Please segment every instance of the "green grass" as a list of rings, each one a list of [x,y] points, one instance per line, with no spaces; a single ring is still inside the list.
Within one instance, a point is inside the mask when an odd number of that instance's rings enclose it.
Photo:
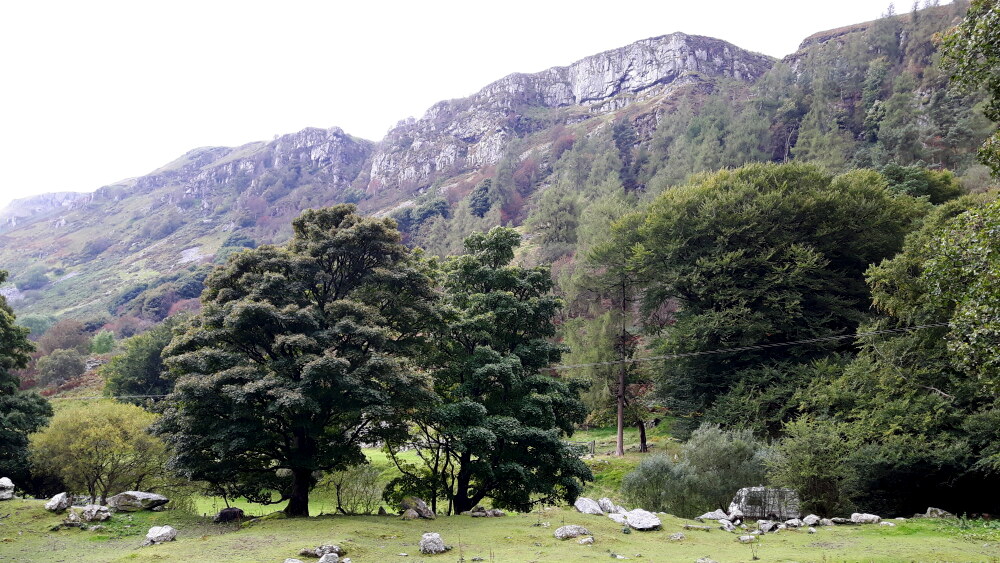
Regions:
[[[441,517],[434,521],[402,521],[395,517],[361,516],[326,516],[303,519],[266,519],[243,529],[233,524],[217,525],[197,517],[175,512],[117,514],[98,532],[65,529],[54,533],[49,529],[62,518],[43,510],[43,501],[15,500],[0,504],[0,553],[4,561],[66,561],[83,562],[154,561],[215,562],[219,561],[276,562],[295,556],[300,549],[330,542],[344,545],[355,562],[409,561],[423,558],[416,547],[423,532],[438,532],[454,550],[432,558],[444,562],[476,557],[501,562],[562,562],[607,560],[612,552],[643,562],[690,561],[707,556],[721,562],[752,561],[751,548],[736,542],[736,535],[720,531],[682,531],[687,520],[663,515],[663,530],[622,534],[619,526],[606,517],[580,514],[566,507],[493,519],[477,519],[461,516]],[[761,561],[1000,561],[998,544],[963,537],[952,523],[930,520],[901,521],[897,527],[849,526],[822,528],[814,536],[802,531],[786,531],[762,537],[758,553]],[[563,524],[582,524],[594,533],[595,545],[582,547],[573,540],[557,541],[551,533]],[[140,549],[145,532],[150,526],[168,524],[179,530],[178,541]],[[685,540],[673,543],[666,538],[677,530],[685,532]]]

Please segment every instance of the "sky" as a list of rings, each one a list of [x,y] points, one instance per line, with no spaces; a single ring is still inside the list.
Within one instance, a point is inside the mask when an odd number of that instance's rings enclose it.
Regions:
[[[198,146],[236,146],[312,127],[338,126],[353,135],[377,141],[402,118],[419,117],[436,101],[467,96],[511,72],[537,72],[642,39],[679,31],[720,38],[745,49],[779,57],[794,52],[801,40],[814,32],[874,19],[887,11],[889,0],[705,0],[525,1],[479,2],[461,1],[177,0],[79,1],[23,0],[3,3],[0,16],[0,209],[13,199],[53,191],[90,191],[125,178],[144,175]]]

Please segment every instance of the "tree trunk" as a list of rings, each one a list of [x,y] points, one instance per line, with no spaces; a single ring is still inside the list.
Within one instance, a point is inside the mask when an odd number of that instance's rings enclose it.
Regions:
[[[639,431],[640,445],[639,451],[642,453],[648,452],[646,437],[645,425],[644,421],[639,421],[637,425]]]
[[[454,500],[454,513],[459,514],[463,512],[474,508],[472,499],[469,498],[469,486],[471,478],[468,467],[471,462],[471,454],[467,452],[463,452],[460,461],[460,468],[456,480],[456,488]]]
[[[296,468],[292,470],[292,477],[291,492],[288,504],[284,510],[285,514],[290,517],[309,517],[308,501],[309,491],[311,483],[311,470],[304,468]]]
[[[625,375],[626,369],[624,364],[621,364],[619,375],[617,399],[617,428],[616,451],[616,455],[620,457],[624,455],[624,414],[625,392]]]

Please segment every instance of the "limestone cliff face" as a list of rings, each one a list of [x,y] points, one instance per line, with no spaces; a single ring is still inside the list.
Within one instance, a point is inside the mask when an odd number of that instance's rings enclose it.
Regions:
[[[370,194],[386,189],[412,190],[427,186],[437,178],[498,163],[510,138],[531,132],[532,123],[522,115],[525,108],[555,108],[579,105],[591,116],[618,110],[639,99],[665,94],[682,84],[717,77],[754,81],[772,66],[774,59],[743,50],[718,39],[676,33],[636,42],[630,45],[585,58],[569,66],[552,68],[535,74],[512,74],[489,85],[469,98],[441,102],[431,107],[421,119],[401,121],[376,148],[367,171],[366,187]]]
[[[29,221],[42,216],[56,215],[73,209],[82,202],[89,200],[91,194],[84,194],[73,192],[53,192],[14,200],[6,207],[0,210],[0,228],[6,227],[11,228],[16,227],[20,222]]]

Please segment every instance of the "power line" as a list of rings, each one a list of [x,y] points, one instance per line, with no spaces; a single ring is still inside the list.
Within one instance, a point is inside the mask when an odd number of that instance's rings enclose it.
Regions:
[[[765,344],[683,353],[668,354],[635,359],[553,366],[541,369],[553,371],[616,365],[626,363],[635,363],[675,359],[758,350],[806,344],[827,342],[888,334],[900,333],[924,329],[946,327],[948,322],[938,323],[850,334],[821,337],[786,342]],[[48,400],[86,400],[152,398],[165,398],[166,394],[159,395],[131,395],[109,396],[73,397],[53,397]]]
[[[554,366],[542,369],[553,370],[563,370],[616,365],[628,363],[634,363],[703,356],[765,349],[805,344],[819,343],[877,335],[907,332],[922,329],[949,326],[947,322],[859,333],[813,338],[787,342],[764,344],[704,351],[668,354],[627,360],[621,360]]]

